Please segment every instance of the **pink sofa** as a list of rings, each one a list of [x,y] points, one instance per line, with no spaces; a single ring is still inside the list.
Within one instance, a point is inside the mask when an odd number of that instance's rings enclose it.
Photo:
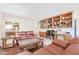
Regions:
[[[68,42],[57,39],[56,39],[52,42],[54,43],[44,48],[42,48],[38,50],[33,53],[35,55],[79,55],[79,38],[74,38],[72,39]]]
[[[18,32],[17,38],[17,42],[20,48],[24,48],[27,47],[25,48],[30,49],[36,47],[35,44],[36,44],[43,41],[41,38],[36,38],[36,37],[33,31],[20,31],[22,32]]]

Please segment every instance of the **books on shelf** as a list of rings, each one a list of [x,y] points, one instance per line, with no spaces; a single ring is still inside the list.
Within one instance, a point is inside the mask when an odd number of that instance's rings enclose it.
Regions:
[[[49,18],[43,19],[45,20],[40,21],[40,28],[51,28],[64,27],[68,27],[66,28],[72,27],[72,12],[67,12],[69,13],[66,13],[55,16]]]

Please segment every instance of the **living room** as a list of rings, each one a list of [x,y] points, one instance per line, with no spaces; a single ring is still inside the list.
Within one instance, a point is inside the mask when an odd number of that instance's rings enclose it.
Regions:
[[[77,48],[75,47],[76,48],[71,48],[71,50],[71,51],[66,48],[70,48],[73,45],[71,44],[77,44],[78,47],[79,43],[78,45],[79,41],[79,38],[77,38],[79,35],[78,31],[79,33],[78,22],[79,24],[78,15],[79,15],[78,6],[79,4],[77,3],[71,3],[73,4],[69,3],[3,3],[1,4],[0,2],[0,22],[1,20],[0,25],[0,54],[3,55],[64,55],[62,54],[72,55],[72,54],[74,55],[79,54],[79,52]],[[71,52],[69,54],[67,51],[67,50]],[[76,49],[74,52],[72,49]],[[65,52],[61,52],[65,50],[66,50]],[[70,46],[69,44],[70,44],[72,45]],[[52,52],[51,50],[52,48]],[[30,40],[31,39],[33,40]],[[72,39],[74,40],[71,40]]]

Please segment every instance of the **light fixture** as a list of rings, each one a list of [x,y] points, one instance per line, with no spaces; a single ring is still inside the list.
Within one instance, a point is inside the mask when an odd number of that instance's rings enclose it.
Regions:
[[[11,24],[7,24],[6,26],[5,24],[5,29],[8,30],[14,29],[13,28]]]

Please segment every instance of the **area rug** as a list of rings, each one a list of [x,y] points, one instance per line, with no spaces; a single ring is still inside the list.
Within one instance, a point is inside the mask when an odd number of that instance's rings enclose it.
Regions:
[[[23,49],[20,49],[19,46],[15,46],[10,48],[4,49],[4,50],[7,56],[8,55],[17,55],[15,54],[19,53],[23,51]]]
[[[33,48],[31,49],[27,50],[32,53],[39,49],[40,48]]]

